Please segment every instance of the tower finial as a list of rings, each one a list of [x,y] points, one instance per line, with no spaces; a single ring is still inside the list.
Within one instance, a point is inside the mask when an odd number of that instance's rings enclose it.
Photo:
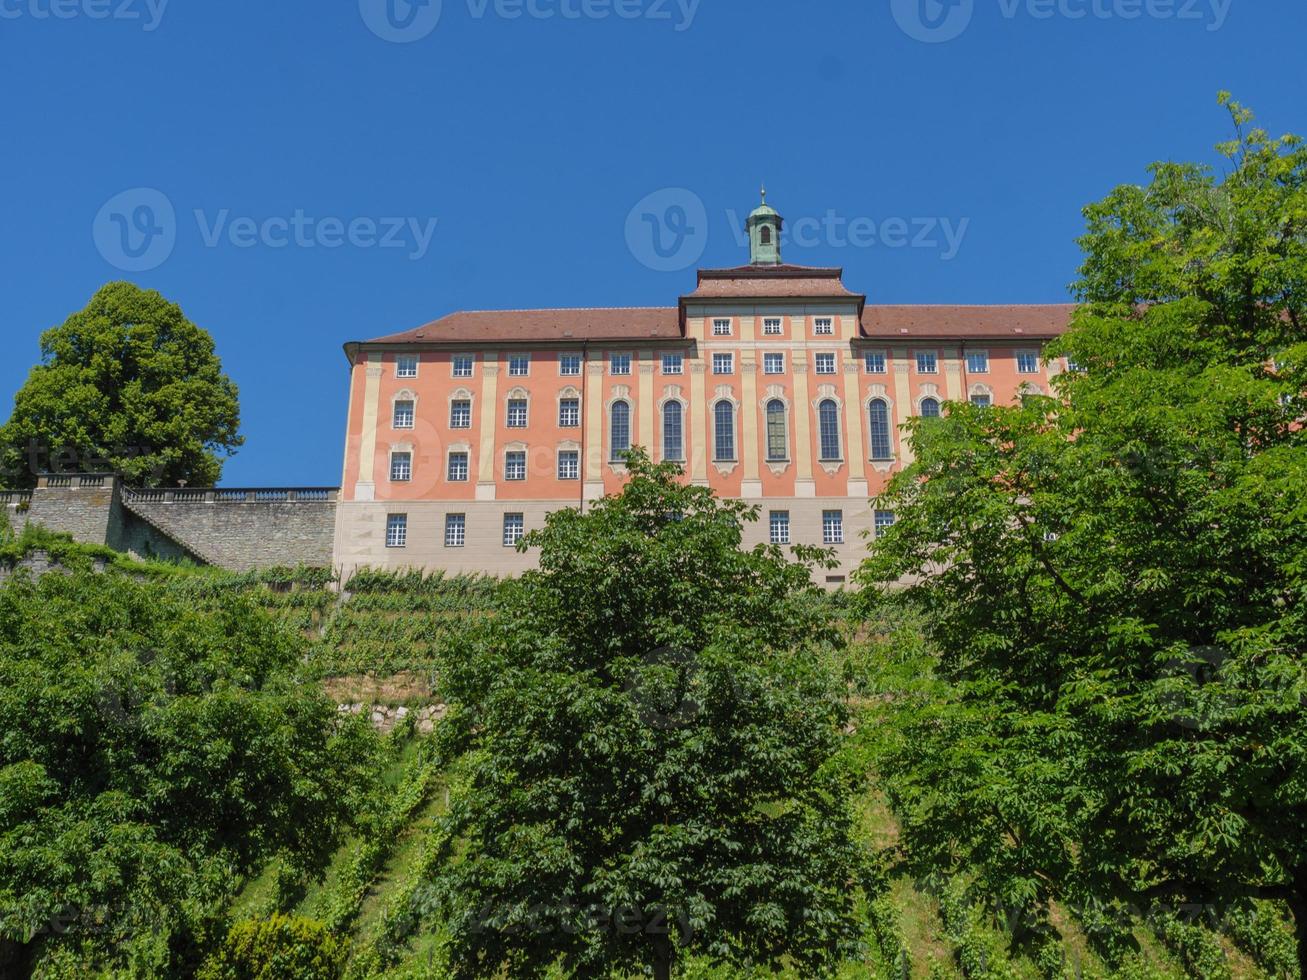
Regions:
[[[762,203],[765,204],[766,203],[767,189],[766,191],[765,181],[763,181],[761,188],[761,195]]]

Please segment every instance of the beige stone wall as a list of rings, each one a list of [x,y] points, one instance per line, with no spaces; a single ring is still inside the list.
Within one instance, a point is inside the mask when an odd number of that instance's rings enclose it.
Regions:
[[[527,531],[542,526],[549,511],[575,506],[575,501],[411,501],[403,503],[341,501],[337,509],[337,540],[345,544],[336,561],[345,580],[358,568],[444,570],[450,573],[481,573],[499,576],[518,575],[534,565],[534,556],[503,545],[503,518],[506,513],[522,513]],[[760,520],[746,527],[745,546],[768,541],[770,511],[789,511],[791,544],[822,545],[824,510],[841,510],[844,518],[844,543],[834,547],[840,567],[831,570],[817,569],[815,580],[833,586],[843,584],[863,559],[873,522],[872,505],[864,498],[787,497],[745,500],[760,507]],[[405,513],[408,520],[407,545],[403,548],[387,548],[384,541],[387,518],[390,513]],[[445,516],[450,513],[466,515],[466,545],[460,549],[444,547]]]

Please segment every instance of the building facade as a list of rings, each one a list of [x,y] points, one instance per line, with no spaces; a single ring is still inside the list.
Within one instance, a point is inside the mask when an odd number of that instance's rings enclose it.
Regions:
[[[345,345],[351,368],[347,440],[332,559],[339,569],[413,567],[512,575],[535,561],[515,548],[518,539],[556,509],[580,506],[620,489],[625,475],[622,452],[635,445],[682,465],[685,479],[759,506],[763,518],[746,532],[749,540],[833,547],[840,567],[821,574],[830,585],[844,582],[865,553],[864,532],[874,534],[894,519],[873,502],[890,476],[912,460],[902,425],[914,416],[937,414],[943,402],[1010,403],[1026,392],[1045,392],[1064,364],[1045,360],[1042,346],[1066,329],[1073,306],[876,306],[843,284],[841,269],[785,265],[781,256],[782,217],[765,203],[749,217],[750,263],[739,268],[699,270],[695,289],[667,308],[458,312],[413,330]]]

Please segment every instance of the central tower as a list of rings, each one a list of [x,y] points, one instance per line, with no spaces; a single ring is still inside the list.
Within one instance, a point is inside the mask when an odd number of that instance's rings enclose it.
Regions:
[[[775,210],[766,203],[766,191],[765,186],[761,190],[762,204],[749,215],[746,224],[750,245],[750,264],[754,266],[777,266],[782,264],[780,244],[780,236],[783,225],[783,219]]]

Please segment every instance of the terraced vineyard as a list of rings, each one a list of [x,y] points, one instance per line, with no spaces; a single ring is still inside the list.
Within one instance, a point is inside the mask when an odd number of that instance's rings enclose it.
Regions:
[[[865,910],[865,957],[843,968],[843,978],[1039,978],[1062,977],[1183,978],[1297,978],[1294,942],[1282,906],[1255,902],[1215,923],[1202,909],[1172,911],[1116,931],[1065,908],[1055,908],[1050,931],[1014,936],[1011,924],[970,904],[964,896],[966,879],[920,882],[895,871],[892,856],[898,828],[871,765],[887,690],[866,682],[889,661],[907,678],[921,669],[922,645],[910,622],[857,625],[846,621],[847,650],[830,652],[847,679],[855,720],[846,739],[847,762],[867,774],[860,804],[860,830],[870,845],[891,855],[884,890]],[[232,591],[247,595],[289,629],[308,637],[305,671],[337,699],[412,705],[430,703],[436,653],[456,630],[493,610],[497,584],[491,579],[369,573],[355,577],[343,591],[321,570],[278,570],[238,576],[198,569],[138,564],[46,539],[27,542],[66,566],[90,568],[94,559],[112,572],[158,578],[200,604]],[[349,976],[439,977],[440,917],[424,903],[437,837],[437,820],[446,806],[445,773],[437,763],[431,738],[420,733],[411,714],[381,739],[377,788],[361,806],[358,830],[338,848],[321,880],[300,880],[277,860],[246,883],[230,909],[231,920],[259,919],[277,912],[312,918],[350,941]],[[728,977],[732,974],[691,962],[682,973],[689,978]],[[829,615],[848,620],[847,602],[828,600]],[[0,559],[12,563],[25,549],[11,540]]]
[[[1090,941],[1102,931],[1063,908],[1052,921],[1060,936],[1014,939],[1002,920],[970,906],[961,895],[966,881],[919,882],[891,873],[886,892],[867,908],[867,959],[844,968],[843,978],[980,978],[1119,977],[1131,980],[1297,978],[1293,939],[1283,910],[1270,903],[1254,903],[1216,927],[1200,910],[1186,909],[1137,925],[1108,944]],[[444,784],[426,756],[426,740],[407,727],[388,735],[387,795],[367,818],[368,831],[343,845],[323,881],[298,888],[279,879],[275,867],[250,884],[235,910],[239,916],[282,910],[324,921],[352,937],[352,968],[358,976],[431,977],[441,938],[437,924],[419,914],[436,820],[444,804]],[[333,690],[388,692],[411,701],[428,694],[434,655],[445,638],[471,618],[489,614],[496,586],[492,580],[438,576],[370,574],[357,577],[339,598],[312,576],[297,579],[291,592],[275,579],[259,583],[263,603],[292,626],[315,634],[314,663]],[[878,718],[877,699],[861,689],[859,678],[875,658],[902,658],[902,649],[915,646],[902,624],[887,624],[876,630],[848,628],[853,641],[842,662],[858,717],[846,749],[855,762],[869,756]],[[860,809],[864,837],[878,848],[891,848],[898,832],[894,818],[870,771]],[[691,963],[685,975],[690,978],[729,977],[723,971]],[[832,601],[831,615],[846,617],[846,602]]]

